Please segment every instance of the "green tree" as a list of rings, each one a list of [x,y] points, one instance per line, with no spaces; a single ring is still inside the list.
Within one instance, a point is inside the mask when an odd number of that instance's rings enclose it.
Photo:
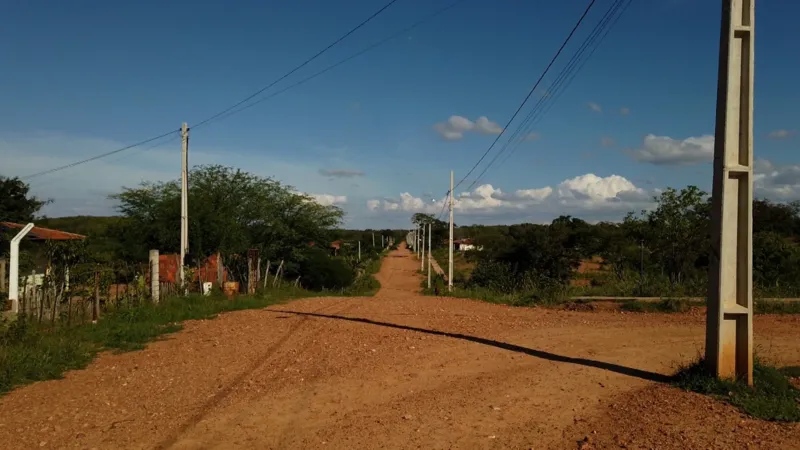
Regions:
[[[275,260],[282,259],[298,261],[310,243],[327,244],[334,228],[340,224],[343,214],[340,208],[317,204],[311,197],[298,193],[291,187],[274,180],[248,173],[238,169],[216,165],[195,167],[189,174],[189,244],[191,254],[201,257],[220,251],[224,254],[242,254],[249,248],[259,248],[263,258]],[[179,252],[180,182],[175,180],[169,182],[143,183],[139,188],[127,188],[112,197],[119,202],[118,210],[128,218],[122,238],[127,241],[126,249],[143,259],[148,249],[156,248],[162,251]]]
[[[25,183],[18,178],[10,178],[0,175],[0,220],[21,223],[31,222],[42,207],[50,203],[52,200],[43,200],[31,194],[29,185]]]

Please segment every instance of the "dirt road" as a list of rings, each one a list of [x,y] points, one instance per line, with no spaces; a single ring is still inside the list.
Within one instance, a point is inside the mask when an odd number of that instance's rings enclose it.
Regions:
[[[379,275],[383,289],[372,298],[327,298],[302,300],[269,309],[228,313],[214,320],[189,322],[184,330],[139,352],[101,355],[87,370],[70,372],[64,379],[25,386],[0,399],[0,440],[3,448],[248,448],[354,449],[359,448],[577,448],[576,441],[588,436],[594,448],[736,448],[798,448],[799,426],[770,424],[746,419],[730,407],[662,385],[675,366],[696,356],[703,342],[703,316],[572,312],[508,307],[473,301],[419,296],[418,263],[406,250],[400,250],[387,257]],[[754,325],[761,353],[787,364],[800,364],[799,318],[758,316]]]

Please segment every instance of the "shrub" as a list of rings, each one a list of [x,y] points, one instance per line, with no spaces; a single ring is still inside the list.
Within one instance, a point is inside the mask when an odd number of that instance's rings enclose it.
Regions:
[[[355,274],[352,268],[343,260],[336,258],[331,258],[324,250],[313,248],[305,251],[298,265],[298,269],[302,277],[302,284],[305,288],[313,290],[332,289],[341,289],[349,286],[355,281]]]

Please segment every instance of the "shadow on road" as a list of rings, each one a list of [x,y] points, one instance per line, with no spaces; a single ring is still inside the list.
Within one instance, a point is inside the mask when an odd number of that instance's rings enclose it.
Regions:
[[[452,333],[378,321],[362,318],[283,310],[279,311],[265,310],[269,312],[294,314],[304,316],[342,320],[418,332],[468,341],[528,355],[550,361],[574,364],[606,370],[612,372],[655,382],[666,383],[671,381],[672,377],[658,373],[622,366],[616,364],[582,358],[577,358],[560,355],[544,351],[532,349],[516,345],[484,338],[456,333]]]

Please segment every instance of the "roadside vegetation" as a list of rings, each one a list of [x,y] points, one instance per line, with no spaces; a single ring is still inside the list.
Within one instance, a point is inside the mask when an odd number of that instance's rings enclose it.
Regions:
[[[199,282],[189,283],[190,296],[162,292],[161,301],[156,306],[150,301],[147,258],[149,249],[158,249],[163,254],[179,252],[180,181],[143,184],[111,196],[118,204],[119,217],[87,217],[41,218],[36,215],[48,201],[30,195],[28,185],[15,178],[0,177],[0,221],[26,222],[88,236],[84,241],[22,242],[20,273],[48,273],[38,290],[49,291],[47,308],[44,299],[15,318],[0,317],[0,394],[30,382],[61,377],[66,370],[85,367],[100,350],[129,351],[143,348],[146,343],[180,329],[184,320],[211,318],[222,312],[263,307],[296,298],[318,296],[370,296],[381,288],[375,277],[390,241],[399,242],[404,233],[398,230],[341,230],[343,211],[335,206],[322,205],[292,187],[233,168],[218,166],[202,166],[192,169],[189,197],[192,212],[186,273],[193,274],[202,261],[215,254],[222,256],[227,280],[238,281],[242,290],[248,283],[247,253],[255,248],[262,274],[270,267],[268,283],[259,283],[255,294],[226,298],[218,285],[209,296],[199,295]],[[0,258],[7,258],[8,243],[15,230],[0,231]],[[100,295],[101,317],[93,324],[91,306],[97,291]],[[0,292],[0,304],[8,308],[6,292]],[[67,270],[70,284],[66,285]]]
[[[472,226],[456,227],[456,239],[470,238],[477,249],[455,253],[454,295],[516,305],[555,305],[570,302],[571,297],[607,296],[612,297],[653,297],[663,299],[659,302],[628,301],[622,304],[622,310],[637,312],[679,312],[697,304],[706,295],[710,254],[710,197],[698,188],[690,186],[681,190],[667,189],[657,196],[652,210],[629,213],[621,223],[604,222],[593,224],[572,216],[560,216],[548,225],[526,224],[503,226]],[[800,313],[800,303],[760,301],[769,298],[797,298],[800,294],[800,203],[785,204],[755,199],[753,222],[754,232],[753,279],[757,313]],[[446,224],[437,222],[434,217],[417,214],[411,219],[418,223],[434,223],[434,257],[445,267],[447,262]]]
[[[705,368],[705,362],[702,358],[678,371],[674,380],[674,385],[683,389],[711,396],[731,404],[753,417],[764,420],[790,422],[800,422],[800,391],[792,382],[791,377],[800,382],[800,367],[777,368],[757,358],[755,359],[753,372],[754,384],[752,388],[740,381],[732,380],[720,380],[709,375]]]

